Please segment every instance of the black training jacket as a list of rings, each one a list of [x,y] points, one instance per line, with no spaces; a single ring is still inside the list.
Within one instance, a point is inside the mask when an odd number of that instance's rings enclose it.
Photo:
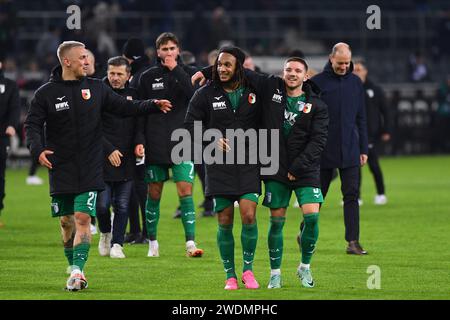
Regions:
[[[134,176],[134,168],[136,162],[134,152],[136,117],[129,116],[125,117],[105,110],[102,114],[103,129],[104,141],[104,181],[109,182],[131,180]],[[114,92],[124,97],[128,100],[137,100],[137,91],[129,86],[128,81],[124,89],[115,89],[111,88]],[[118,150],[122,153],[121,164],[119,167],[114,167],[109,161],[108,157],[114,150]],[[104,83],[110,86],[108,79],[104,78]]]
[[[295,187],[321,187],[320,172],[321,155],[325,147],[328,134],[328,122],[329,122],[327,105],[322,101],[313,89],[315,88],[311,81],[307,81],[303,86],[306,96],[306,104],[301,115],[296,121],[290,133],[287,138],[288,160],[289,165],[288,172],[295,176],[297,180],[289,182]]]
[[[246,76],[254,84],[263,89],[261,93],[263,102],[262,113],[260,127],[269,130],[278,130],[278,171],[274,174],[260,176],[264,180],[275,180],[289,185],[295,188],[307,186],[320,187],[320,156],[327,139],[328,120],[327,107],[319,97],[320,90],[311,80],[305,81],[302,88],[306,96],[305,104],[309,108],[304,108],[302,113],[295,120],[294,126],[286,138],[283,133],[283,129],[287,99],[287,94],[284,80],[277,76],[268,76],[246,69]],[[268,154],[273,157],[276,150],[271,144],[271,139],[267,138]],[[288,180],[288,171],[298,178],[294,181]]]
[[[178,59],[178,65],[171,71],[167,68],[161,65],[160,61],[153,67],[144,72],[141,76],[138,87],[138,92],[140,99],[166,99],[171,101],[173,107],[170,113],[153,114],[138,120],[136,144],[143,144],[145,147],[145,160],[146,164],[172,164],[171,157],[171,153],[173,146],[177,143],[171,141],[171,134],[175,129],[182,128],[189,102],[194,92],[194,88],[191,83],[191,76],[196,72],[195,68],[188,66],[182,64],[181,59]]]
[[[16,128],[19,123],[20,112],[19,93],[18,88],[15,82],[9,79],[5,78],[2,71],[0,69],[0,138],[8,138],[5,132],[7,127],[10,126]]]
[[[61,66],[53,70],[50,80],[36,91],[30,105],[25,122],[25,126],[27,142],[33,158],[37,160],[42,151],[46,149],[55,152],[47,157],[54,167],[49,171],[50,189],[50,195],[79,193],[104,189],[103,170],[104,161],[102,136],[102,110],[123,115],[133,116],[138,114],[161,111],[152,101],[130,101],[113,92],[102,80],[85,77],[80,80],[64,81],[61,76]],[[45,143],[42,143],[42,129],[46,122]]]
[[[255,94],[257,91],[251,88],[246,88],[243,93],[238,110],[235,114],[231,108],[231,104],[228,98],[227,94],[219,83],[213,81],[196,91],[190,102],[185,121],[186,128],[193,134],[194,121],[202,121],[203,129],[218,129],[225,136],[226,129],[257,129],[261,102],[260,97]],[[232,164],[206,164],[206,182],[205,193],[207,196],[230,195],[241,195],[247,193],[261,193],[259,166],[256,158],[256,164],[250,164],[249,159],[250,148],[255,152],[257,144],[249,144],[246,138],[245,149],[245,164],[237,164],[236,161]],[[233,158],[236,160],[236,153]],[[217,149],[216,152],[222,152]],[[217,140],[213,143],[217,144]]]
[[[391,133],[392,123],[392,116],[383,91],[380,86],[377,85],[369,79],[366,79],[366,81],[363,85],[365,92],[365,102],[367,119],[368,137],[368,143],[374,143],[379,141],[382,134]]]

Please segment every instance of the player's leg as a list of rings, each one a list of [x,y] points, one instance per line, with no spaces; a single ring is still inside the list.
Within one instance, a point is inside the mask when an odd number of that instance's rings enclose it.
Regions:
[[[168,180],[168,170],[166,166],[153,165],[149,165],[146,170],[145,175],[145,180],[148,184],[148,192],[146,206],[146,226],[149,238],[150,238],[148,256],[151,257],[159,257],[159,245],[157,241],[157,230],[160,214],[160,203],[164,182],[164,181]]]
[[[73,251],[73,266],[71,274],[67,282],[67,288],[70,290],[79,290],[87,287],[87,281],[84,275],[84,268],[88,259],[91,241],[91,232],[90,230],[91,216],[95,217],[96,213],[97,190],[76,195],[74,198],[74,217],[76,234],[75,232]]]
[[[377,192],[377,194],[374,199],[374,203],[377,205],[383,205],[387,203],[387,198],[385,194],[385,189],[383,176],[379,162],[379,158],[378,153],[375,146],[371,147],[373,148],[369,148],[368,161],[369,168],[374,178],[375,183]]]
[[[214,197],[213,201],[214,205],[214,211],[217,212],[218,223],[217,242],[220,254],[226,275],[226,283],[225,290],[233,290],[238,289],[237,278],[234,259],[234,240],[233,231],[234,209],[233,203],[235,198],[219,197]]]
[[[193,162],[188,161],[177,165],[172,165],[173,178],[176,183],[180,204],[181,216],[181,220],[183,224],[185,235],[187,256],[192,257],[201,257],[203,253],[203,250],[196,247],[195,241],[195,225],[196,217],[195,208],[192,195],[192,188],[194,180],[194,166]]]
[[[61,232],[64,250],[64,253],[67,259],[69,265],[67,269],[67,273],[71,273],[73,262],[73,241],[75,234],[75,224],[73,214],[74,210],[73,201],[73,195],[58,195],[52,196],[51,209],[51,213],[52,217],[58,217],[60,221],[60,230]]]
[[[64,253],[68,262],[69,267],[67,268],[69,274],[71,271],[71,267],[73,264],[73,243],[75,235],[75,223],[73,215],[69,215],[65,216],[60,216],[60,222],[61,232],[64,250]]]
[[[254,276],[253,271],[253,265],[257,242],[258,235],[258,231],[256,217],[256,210],[259,194],[255,193],[250,193],[241,196],[239,200],[239,208],[242,222],[241,239],[243,254],[243,271],[242,280],[246,288],[251,289],[256,289],[260,287]]]
[[[265,195],[263,203],[264,206],[269,208],[271,213],[268,237],[269,258],[271,269],[270,278],[268,288],[281,288],[281,266],[283,250],[283,229],[285,221],[286,209],[289,204],[291,193],[291,189],[282,183],[271,180],[264,181],[265,189]]]
[[[315,250],[319,234],[319,212],[321,203],[323,203],[323,196],[320,189],[321,188],[305,187],[295,189],[295,192],[302,210],[304,222],[300,231],[301,245],[301,261],[297,271],[297,273],[304,287],[313,287],[314,283],[310,269],[310,265],[313,254]]]

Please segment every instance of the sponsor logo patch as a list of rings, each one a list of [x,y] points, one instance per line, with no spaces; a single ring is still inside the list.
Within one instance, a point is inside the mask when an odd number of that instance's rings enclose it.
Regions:
[[[272,98],[272,101],[279,103],[282,103],[282,95],[275,93]]]
[[[66,110],[70,109],[69,104],[66,100],[65,102],[57,103],[56,102],[55,107],[56,111],[59,111]]]
[[[227,105],[226,107],[226,102],[224,101],[220,101],[222,102],[213,102],[213,110],[217,110],[226,109]]]
[[[163,90],[164,88],[164,83],[156,82],[158,83],[153,83],[152,86],[152,90]]]

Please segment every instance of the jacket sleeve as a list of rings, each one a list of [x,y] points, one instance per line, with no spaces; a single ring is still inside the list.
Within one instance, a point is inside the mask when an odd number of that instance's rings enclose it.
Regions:
[[[368,154],[368,134],[367,121],[365,101],[365,92],[363,88],[362,83],[359,87],[359,108],[356,117],[356,122],[359,136],[359,140],[360,154]]]
[[[20,110],[21,110],[20,106],[19,91],[17,86],[15,82],[11,82],[12,87],[11,94],[7,103],[7,109],[8,107],[7,116],[7,120],[6,124],[7,126],[11,126],[16,128],[18,126],[20,117]]]
[[[32,157],[36,162],[39,158],[40,154],[44,151],[43,138],[43,127],[45,122],[47,118],[47,110],[44,99],[36,92],[32,100],[24,123],[25,132],[26,134],[27,146],[29,149]]]
[[[106,156],[108,156],[114,151],[118,149],[103,135],[102,141],[103,145],[104,152]]]
[[[328,116],[328,109],[325,103],[321,102],[316,104],[317,108],[312,117],[309,132],[307,126],[301,121],[296,122],[293,128],[288,141],[288,148],[292,160],[288,172],[297,177],[301,175],[306,170],[316,163],[320,158],[327,141],[329,117]],[[294,151],[298,154],[292,158],[291,155]],[[305,146],[300,151],[298,146]]]
[[[106,84],[102,83],[102,87],[103,97],[102,106],[103,110],[119,115],[126,116],[137,116],[135,115],[154,113],[161,112],[152,99],[148,100],[128,100],[124,97],[116,93],[109,87]]]
[[[181,65],[177,65],[171,72],[172,75],[177,79],[179,84],[181,88],[185,94],[189,99],[193,96],[194,92],[194,87],[192,86],[191,79],[191,75],[186,72]]]

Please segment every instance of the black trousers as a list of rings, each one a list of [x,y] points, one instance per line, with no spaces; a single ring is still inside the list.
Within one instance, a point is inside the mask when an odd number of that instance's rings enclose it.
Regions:
[[[147,185],[144,180],[145,165],[140,165],[136,167],[136,173],[134,182],[130,197],[129,212],[130,233],[136,234],[141,232],[141,225],[140,221],[139,212],[140,210],[142,222],[142,235],[147,238],[147,233],[145,220],[145,216],[147,193]]]
[[[383,176],[379,162],[379,157],[377,149],[375,144],[369,144],[368,161],[369,168],[374,178],[376,186],[377,194],[382,195],[380,194],[385,194],[385,188],[384,183]],[[362,184],[361,180],[363,176],[361,176],[360,180],[360,184]]]
[[[359,191],[360,169],[358,165],[354,167],[344,168],[338,168],[341,182],[341,189],[344,205],[343,204],[345,231],[345,240],[350,241],[359,240],[359,212],[358,195]],[[329,169],[321,169],[321,188],[324,198],[326,197],[333,175],[334,168]]]
[[[203,193],[204,195],[205,193],[205,164],[203,163],[201,164],[196,164],[195,167],[196,172],[198,175],[200,179],[202,187]],[[207,211],[212,211],[213,209],[213,197],[211,196],[205,196],[204,203],[204,210]]]

